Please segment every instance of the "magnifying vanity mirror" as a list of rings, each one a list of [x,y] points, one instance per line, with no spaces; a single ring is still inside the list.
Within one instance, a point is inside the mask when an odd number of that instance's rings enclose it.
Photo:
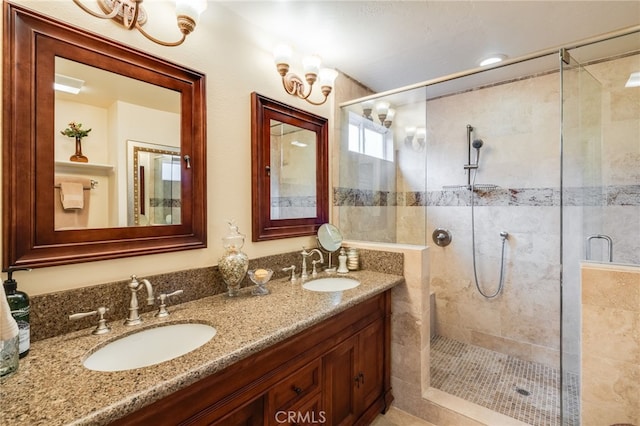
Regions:
[[[3,182],[3,267],[14,265],[37,267],[206,247],[206,143],[205,78],[203,74],[4,1]],[[75,86],[76,94],[67,93],[71,86]]]
[[[333,267],[331,259],[332,253],[340,249],[343,241],[342,235],[338,228],[331,224],[327,223],[321,225],[316,236],[321,247],[328,252],[328,266],[326,270],[328,272],[335,272],[336,267]]]
[[[252,99],[252,213],[253,220],[252,241],[259,241],[316,234],[319,227],[328,220],[328,120],[324,118],[281,103],[253,92]]]

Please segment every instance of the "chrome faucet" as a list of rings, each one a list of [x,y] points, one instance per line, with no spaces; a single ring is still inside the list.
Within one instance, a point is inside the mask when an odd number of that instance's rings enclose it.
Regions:
[[[313,267],[312,270],[312,277],[316,277],[317,275],[316,264],[318,263],[323,264],[324,262],[324,258],[322,253],[317,247],[309,252],[309,256],[313,255],[313,253],[317,253],[321,257],[317,260],[313,260],[312,263]]]
[[[302,261],[301,280],[305,280],[308,279],[307,266],[306,262],[306,258],[310,256],[311,252],[306,251],[306,249],[303,245],[303,250],[301,253],[302,257]]]
[[[139,308],[137,296],[137,293],[141,288],[144,283],[147,293],[147,305],[153,305],[154,303],[153,289],[150,282],[146,279],[138,281],[136,275],[131,275],[131,281],[128,285],[128,288],[131,292],[131,297],[128,317],[124,324],[128,326],[133,325],[140,324],[142,320],[139,315],[138,308]]]
[[[305,247],[303,247],[303,251],[301,253],[303,259],[302,262],[301,280],[305,280],[309,278],[307,271],[307,266],[306,261],[307,257],[313,256],[313,253],[318,253],[320,257],[320,262],[323,263],[324,261],[323,255],[321,251],[317,248],[312,249],[311,251],[307,251]],[[317,276],[316,267],[316,261],[313,261],[313,269],[312,276]]]

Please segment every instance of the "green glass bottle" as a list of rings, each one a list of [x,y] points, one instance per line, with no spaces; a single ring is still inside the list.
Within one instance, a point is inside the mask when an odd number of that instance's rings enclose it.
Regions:
[[[12,276],[15,271],[30,271],[30,268],[18,267],[10,267],[2,271],[7,273],[8,277],[3,284],[10,310],[13,317],[17,322],[19,329],[19,357],[22,358],[28,354],[30,347],[30,324],[29,320],[30,308],[30,302],[27,294],[21,291],[17,290],[17,283]]]

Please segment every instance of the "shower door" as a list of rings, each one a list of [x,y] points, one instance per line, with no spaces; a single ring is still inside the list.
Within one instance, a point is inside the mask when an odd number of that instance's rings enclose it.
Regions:
[[[592,258],[602,259],[601,241],[589,240],[590,236],[601,235],[603,216],[603,205],[606,201],[603,187],[601,166],[602,162],[602,88],[600,83],[566,51],[560,51],[562,98],[562,187],[561,193],[562,219],[562,327],[561,335],[562,409],[564,425],[579,425],[580,421],[581,305],[580,262],[586,259],[587,250]]]

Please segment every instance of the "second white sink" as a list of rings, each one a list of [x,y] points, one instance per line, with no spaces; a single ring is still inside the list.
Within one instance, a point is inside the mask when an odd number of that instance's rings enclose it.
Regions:
[[[329,277],[327,278],[322,278],[309,281],[303,284],[303,288],[313,291],[322,292],[331,292],[342,291],[352,289],[360,285],[360,282],[354,279],[349,278],[335,277]]]
[[[216,335],[216,329],[206,324],[190,323],[186,324],[174,324],[145,329],[110,342],[90,355],[83,363],[86,368],[97,371],[123,371],[153,365],[173,359],[192,351],[210,341]]]

